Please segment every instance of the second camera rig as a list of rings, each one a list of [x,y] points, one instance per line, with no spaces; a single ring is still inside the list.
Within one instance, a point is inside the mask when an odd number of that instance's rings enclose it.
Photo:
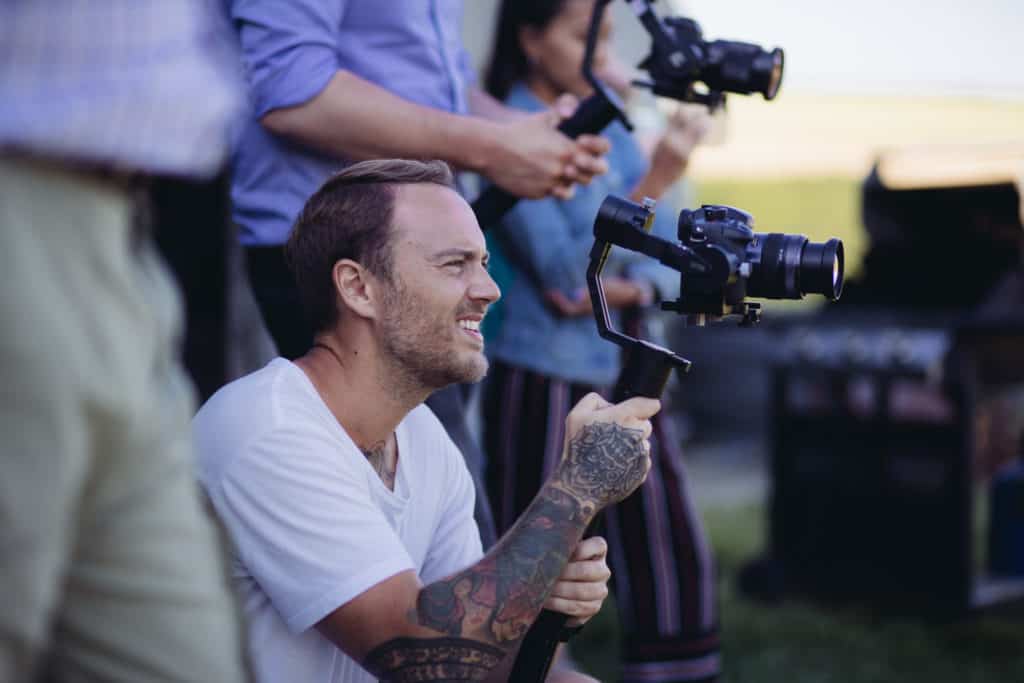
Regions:
[[[781,84],[785,53],[779,48],[766,50],[756,44],[724,40],[704,41],[700,26],[692,19],[680,17],[660,18],[652,6],[654,0],[625,0],[651,39],[651,52],[638,66],[648,74],[648,79],[633,81],[634,86],[649,89],[656,95],[690,103],[700,103],[714,109],[723,103],[726,93],[750,94],[759,92],[768,101],[775,97]],[[573,116],[559,124],[559,130],[569,137],[599,133],[613,121],[620,120],[630,131],[632,127],[619,96],[594,74],[593,63],[601,23],[607,6],[613,0],[596,0],[588,28],[582,73],[594,91],[579,106]],[[518,199],[495,186],[487,188],[472,205],[482,229],[496,224]]]

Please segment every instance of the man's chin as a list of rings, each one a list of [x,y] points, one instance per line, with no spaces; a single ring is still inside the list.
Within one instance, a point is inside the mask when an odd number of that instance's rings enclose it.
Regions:
[[[489,362],[484,354],[480,353],[474,358],[456,368],[452,368],[448,384],[467,383],[475,383],[481,381],[486,375],[489,368]]]
[[[472,363],[465,366],[464,371],[461,375],[454,383],[475,383],[481,381],[486,375],[489,368],[489,363],[487,357],[480,353],[478,358],[474,359]]]

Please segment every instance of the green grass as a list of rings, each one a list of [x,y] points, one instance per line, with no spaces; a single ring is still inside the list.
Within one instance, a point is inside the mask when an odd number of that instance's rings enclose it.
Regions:
[[[1024,620],[990,617],[944,623],[886,616],[866,609],[829,608],[794,599],[770,607],[738,597],[733,584],[739,567],[763,548],[763,509],[753,504],[735,508],[714,508],[704,511],[706,525],[714,545],[720,573],[724,675],[721,683],[1014,683],[1024,681]],[[612,609],[605,609],[575,643],[574,655],[587,671],[605,681],[615,681],[618,626]]]

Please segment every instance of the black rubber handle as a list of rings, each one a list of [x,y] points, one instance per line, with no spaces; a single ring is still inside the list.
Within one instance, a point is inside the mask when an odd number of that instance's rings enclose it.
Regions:
[[[536,682],[540,683],[546,679],[559,643],[567,639],[563,633],[568,616],[545,609],[539,615],[524,638],[509,680],[523,683]]]
[[[561,123],[557,129],[567,136],[574,139],[584,134],[594,134],[599,133],[614,120],[622,116],[622,111],[618,104],[610,100],[604,92],[598,90],[582,102],[572,116]],[[483,231],[500,221],[504,214],[513,207],[520,198],[492,185],[485,189],[472,205],[473,210]]]
[[[613,390],[612,401],[618,403],[633,397],[640,396],[658,399],[662,395],[676,364],[673,360],[661,353],[655,352],[638,343],[628,351],[626,361]]]

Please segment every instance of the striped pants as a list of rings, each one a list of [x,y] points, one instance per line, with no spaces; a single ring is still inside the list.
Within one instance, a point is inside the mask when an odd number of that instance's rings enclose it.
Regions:
[[[660,414],[654,418],[651,451],[652,466],[645,484],[627,499],[604,512],[605,535],[609,545],[609,562],[624,636],[622,672],[623,682],[712,681],[720,671],[718,625],[713,560],[700,518],[688,495],[679,444],[671,435],[671,424]],[[563,449],[565,418],[572,406],[595,387],[571,383],[494,361],[488,374],[483,404],[485,446],[488,457],[486,484],[500,534],[508,529],[527,506],[557,463]]]

